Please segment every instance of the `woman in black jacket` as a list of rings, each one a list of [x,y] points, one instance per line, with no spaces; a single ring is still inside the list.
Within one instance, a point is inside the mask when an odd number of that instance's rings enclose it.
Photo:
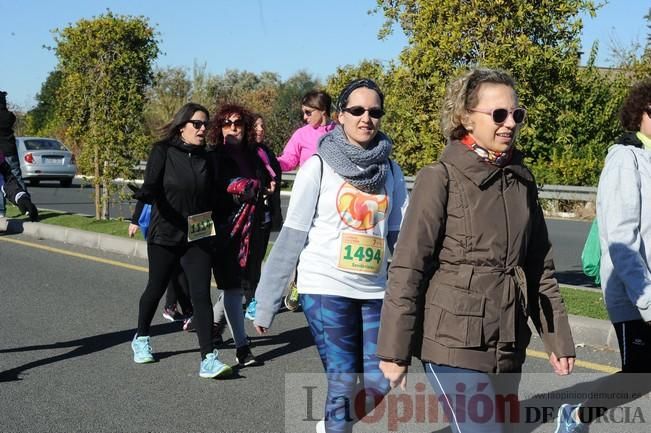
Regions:
[[[259,227],[259,241],[256,246],[257,254],[254,258],[260,263],[255,265],[260,270],[269,242],[271,231],[279,231],[282,226],[281,199],[280,196],[282,177],[282,170],[274,152],[266,145],[265,141],[266,135],[264,118],[259,114],[253,114],[253,127],[255,134],[255,141],[257,145],[256,151],[262,160],[271,178],[269,190],[272,192],[264,198],[264,211],[263,222]],[[256,302],[254,295],[258,278],[255,285],[245,292],[248,304],[245,317],[250,320],[255,320]]]
[[[149,263],[149,275],[147,287],[141,297],[139,307],[138,330],[132,342],[135,363],[148,363],[154,361],[150,341],[149,330],[154,314],[177,264],[180,263],[187,278],[194,309],[193,321],[197,332],[202,360],[199,373],[201,377],[212,378],[230,373],[230,367],[220,362],[211,337],[213,317],[210,293],[211,244],[209,239],[215,232],[212,217],[217,176],[217,166],[214,152],[208,152],[205,145],[205,135],[209,117],[207,109],[195,103],[188,103],[177,112],[171,122],[163,128],[165,138],[154,144],[148,159],[143,186],[135,195],[136,199],[153,205],[147,239]]]

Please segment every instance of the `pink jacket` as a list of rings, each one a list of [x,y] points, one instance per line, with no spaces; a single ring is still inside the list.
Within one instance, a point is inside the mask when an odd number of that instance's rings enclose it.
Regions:
[[[300,166],[311,156],[316,153],[318,140],[321,136],[334,129],[336,123],[332,122],[331,123],[315,128],[308,124],[296,130],[287,143],[282,153],[277,159],[283,172],[293,170]]]

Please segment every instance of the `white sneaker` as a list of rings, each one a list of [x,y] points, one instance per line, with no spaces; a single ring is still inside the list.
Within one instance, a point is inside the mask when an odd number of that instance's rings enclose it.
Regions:
[[[316,423],[316,433],[326,433],[325,422],[325,420],[323,419]]]

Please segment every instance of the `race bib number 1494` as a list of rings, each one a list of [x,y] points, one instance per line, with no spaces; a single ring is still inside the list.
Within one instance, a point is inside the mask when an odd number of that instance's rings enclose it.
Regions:
[[[378,274],[381,268],[383,262],[385,243],[384,238],[365,234],[346,233],[342,233],[340,240],[339,254],[337,267],[343,271],[365,274]]]

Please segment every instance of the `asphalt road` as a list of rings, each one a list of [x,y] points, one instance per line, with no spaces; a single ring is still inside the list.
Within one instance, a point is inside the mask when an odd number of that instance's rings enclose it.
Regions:
[[[135,332],[138,300],[146,280],[146,263],[123,256],[16,235],[1,235],[0,241],[0,401],[0,431],[59,432],[262,432],[313,431],[314,421],[322,416],[323,380],[322,367],[302,314],[285,312],[278,315],[270,333],[264,337],[255,336],[248,320],[247,326],[253,341],[253,351],[265,365],[240,370],[229,380],[206,380],[198,377],[199,358],[196,336],[180,330],[180,325],[166,322],[158,312],[152,330],[154,352],[159,361],[148,365],[134,365],[129,343]],[[531,352],[525,365],[520,394],[527,409],[528,423],[523,424],[523,432],[551,432],[556,427],[551,416],[570,393],[589,390],[593,382],[618,361],[617,353],[586,347],[578,349],[582,364],[571,377],[561,378],[553,375],[542,353]],[[411,388],[386,400],[385,414],[373,423],[360,424],[356,431],[386,431],[391,424],[399,431],[441,431],[445,424],[425,425],[414,415],[410,418],[401,405],[404,395],[413,400],[432,393],[420,366],[415,363],[409,381]],[[220,358],[234,364],[233,344],[220,348]],[[618,432],[646,431],[646,425],[617,425]],[[530,396],[547,390],[563,394],[535,399]],[[534,339],[531,348],[542,351],[540,340]],[[611,431],[609,426],[599,426],[592,432]],[[390,417],[392,409],[403,417]],[[544,412],[550,416],[542,424]]]
[[[558,279],[561,283],[594,287],[592,283],[581,271],[580,256],[590,225],[589,221],[579,221],[555,219],[549,218],[547,222],[548,229],[553,246]],[[90,215],[94,215],[94,190],[91,186],[81,184],[76,180],[72,188],[61,188],[57,182],[44,182],[38,187],[28,187],[38,207]],[[123,200],[115,196],[110,209],[111,216],[129,218],[136,203],[132,200]],[[284,215],[289,201],[288,197],[282,197],[282,205]],[[277,233],[272,233],[271,241],[275,240]]]

